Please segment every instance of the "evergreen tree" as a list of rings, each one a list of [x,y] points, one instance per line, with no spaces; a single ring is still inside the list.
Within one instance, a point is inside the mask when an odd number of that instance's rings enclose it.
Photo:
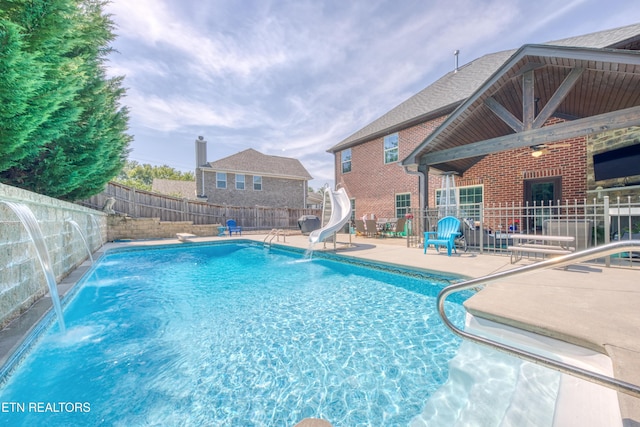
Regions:
[[[119,103],[124,94],[121,78],[106,79],[103,62],[110,51],[109,44],[114,38],[112,21],[102,12],[106,1],[98,0],[0,0],[0,8],[8,19],[19,25],[22,30],[22,53],[25,58],[31,58],[43,74],[40,79],[33,78],[34,90],[27,102],[30,106],[28,112],[36,126],[25,126],[26,143],[21,146],[8,168],[0,166],[0,180],[44,194],[71,200],[85,198],[102,190],[104,186],[123,166],[131,137],[127,135],[128,113]],[[0,147],[4,155],[6,142],[3,137]],[[6,125],[3,119],[0,128],[4,129]]]
[[[0,171],[7,170],[29,155],[29,136],[43,121],[42,117],[30,114],[30,101],[35,97],[43,83],[43,72],[35,64],[33,56],[23,51],[23,42],[19,26],[7,20],[0,16],[0,106],[0,145],[2,152],[0,159]]]
[[[35,58],[33,65],[43,73],[37,92],[30,97],[27,114],[33,117],[32,122],[39,124],[30,129],[28,141],[13,158],[14,165],[7,171],[3,169],[3,175],[9,177],[15,184],[33,190],[24,180],[32,173],[26,165],[35,161],[46,151],[47,144],[64,133],[77,118],[79,112],[71,102],[79,86],[81,75],[75,72],[78,61],[71,56],[74,37],[73,30],[74,22],[73,17],[77,8],[74,0],[0,0],[0,8],[6,17],[21,28],[23,55]]]

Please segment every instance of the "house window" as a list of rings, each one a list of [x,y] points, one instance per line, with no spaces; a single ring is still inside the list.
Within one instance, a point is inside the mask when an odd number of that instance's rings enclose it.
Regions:
[[[346,173],[351,171],[351,161],[352,157],[351,148],[342,151],[341,154],[342,173]]]
[[[351,209],[351,217],[350,219],[352,224],[355,224],[355,219],[356,205],[356,199],[350,199]]]
[[[398,139],[399,141],[398,133],[394,133],[396,134],[389,135],[384,138],[384,164],[390,163],[397,162],[399,157],[398,146]]]
[[[235,186],[236,184],[236,189],[240,190],[244,190],[245,188],[245,175],[240,175],[236,174],[236,179]]]
[[[253,176],[253,189],[256,191],[261,191],[262,189],[262,177],[260,176]]]
[[[470,186],[468,187],[459,187],[459,204],[462,212],[465,218],[473,218],[476,220],[480,220],[480,210],[483,203],[483,186]]]
[[[216,188],[226,189],[227,187],[227,180],[226,173],[222,173],[218,172],[216,174]]]
[[[404,217],[410,210],[411,202],[411,198],[410,193],[405,193],[401,194],[396,194],[395,199],[395,210],[396,214],[395,214],[397,218]]]
[[[449,205],[455,204],[459,209],[459,215],[464,218],[472,218],[475,220],[480,220],[480,210],[483,203],[483,186],[467,186],[453,189],[454,193],[450,198]],[[445,189],[441,188],[436,190],[436,206],[439,208],[447,205],[445,198]],[[447,212],[446,215],[453,214],[457,214]]]

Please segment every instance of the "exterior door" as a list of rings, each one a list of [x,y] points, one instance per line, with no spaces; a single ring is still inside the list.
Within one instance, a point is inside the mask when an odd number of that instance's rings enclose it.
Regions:
[[[527,214],[528,229],[531,231],[538,231],[542,230],[543,222],[554,214],[554,207],[561,199],[561,177],[543,178],[524,180],[524,203],[529,206]]]

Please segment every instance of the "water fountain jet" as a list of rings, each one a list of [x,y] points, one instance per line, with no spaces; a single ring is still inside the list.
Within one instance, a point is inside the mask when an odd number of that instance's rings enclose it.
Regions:
[[[73,226],[78,232],[87,250],[91,263],[92,265],[94,261],[93,259],[91,250],[83,233],[80,227],[77,222],[69,218],[65,219],[65,221]]]
[[[16,215],[25,228],[29,236],[34,244],[39,261],[43,269],[58,322],[61,333],[66,332],[66,327],[64,321],[59,295],[57,289],[57,285],[52,265],[42,232],[36,219],[31,210],[24,204],[7,201],[0,201],[9,207]]]

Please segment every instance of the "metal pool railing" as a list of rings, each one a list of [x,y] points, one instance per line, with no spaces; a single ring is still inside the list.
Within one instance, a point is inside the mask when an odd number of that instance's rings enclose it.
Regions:
[[[485,338],[458,328],[447,318],[444,308],[445,299],[454,292],[475,288],[490,282],[547,269],[556,268],[611,255],[622,252],[638,251],[640,247],[640,240],[628,240],[615,242],[532,264],[470,280],[446,287],[438,294],[437,303],[440,316],[447,327],[462,338],[495,349],[524,360],[550,368],[615,390],[636,397],[640,397],[640,386],[623,381],[558,361],[521,349]]]

